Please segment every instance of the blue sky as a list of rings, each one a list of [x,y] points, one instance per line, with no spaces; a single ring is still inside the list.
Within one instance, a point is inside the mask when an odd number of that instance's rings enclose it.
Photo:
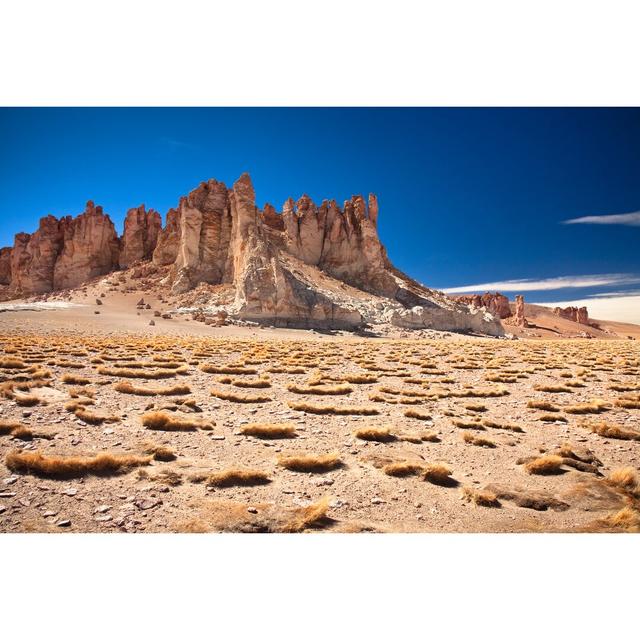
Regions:
[[[244,171],[251,172],[259,207],[268,201],[280,209],[285,199],[307,193],[317,202],[329,197],[341,201],[356,193],[376,192],[380,204],[379,233],[394,264],[420,281],[435,288],[498,288],[511,296],[521,291],[529,301],[613,300],[640,294],[640,215],[618,217],[640,211],[640,109],[473,109],[258,108],[92,109],[0,109],[0,246],[10,245],[16,232],[34,230],[41,215],[79,214],[89,198],[102,205],[120,230],[126,209],[144,203],[164,214],[202,180],[214,177],[230,185]]]

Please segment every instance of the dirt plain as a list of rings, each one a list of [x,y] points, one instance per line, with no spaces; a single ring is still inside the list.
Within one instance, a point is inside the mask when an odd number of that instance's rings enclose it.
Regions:
[[[405,333],[372,339],[349,334],[246,327],[213,327],[190,321],[188,316],[157,317],[161,294],[147,296],[148,308],[136,308],[135,295],[100,291],[98,284],[71,299],[82,306],[43,311],[14,311],[0,314],[0,532],[298,532],[463,532],[636,531],[640,525],[638,470],[640,466],[640,342],[628,339],[484,339],[442,333],[414,338]]]

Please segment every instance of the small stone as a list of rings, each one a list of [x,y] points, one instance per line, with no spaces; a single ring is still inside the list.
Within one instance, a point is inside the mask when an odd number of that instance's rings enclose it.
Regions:
[[[135,506],[142,510],[148,510],[158,506],[163,502],[157,499],[156,500],[146,499],[140,499],[134,501]]]
[[[16,476],[13,476],[6,478],[2,481],[5,485],[9,485],[14,484],[17,480],[18,479]]]
[[[99,515],[94,518],[95,521],[100,522],[106,522],[112,520],[112,516],[108,514],[104,515]]]
[[[105,513],[111,509],[111,506],[109,505],[99,505],[94,511],[94,513]]]
[[[253,507],[249,507],[247,510],[249,513],[256,514],[258,513],[258,511],[257,509]]]
[[[57,511],[53,511],[50,510],[46,511],[42,514],[44,518],[48,517],[51,517],[56,516],[58,512]]]
[[[383,504],[384,502],[385,501],[378,497],[375,497],[371,499],[371,503],[374,504]]]
[[[28,499],[22,498],[17,501],[23,506],[28,507],[29,507],[31,503],[30,502]]]
[[[220,434],[211,434],[210,437],[213,440],[225,440],[225,436]]]
[[[71,521],[68,519],[64,519],[56,522],[56,525],[60,527],[68,527],[71,525]]]
[[[0,498],[10,498],[16,496],[16,492],[2,492],[4,493],[0,493]]]
[[[4,513],[6,511],[6,507],[1,505],[0,506],[0,514]]]
[[[61,493],[64,495],[71,496],[75,496],[78,492],[76,488],[72,487],[71,487],[64,489]]]

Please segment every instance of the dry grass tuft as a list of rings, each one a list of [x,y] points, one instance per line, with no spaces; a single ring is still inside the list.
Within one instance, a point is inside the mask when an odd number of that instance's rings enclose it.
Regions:
[[[565,413],[578,415],[583,414],[598,414],[608,410],[607,403],[602,400],[593,400],[592,402],[568,406],[563,408]]]
[[[153,411],[143,415],[141,419],[143,426],[149,429],[167,431],[194,431],[199,428],[204,429],[209,429],[212,425],[208,422],[204,422],[188,418],[181,418],[159,411]]]
[[[490,419],[482,419],[482,425],[488,428],[504,430],[510,431],[518,433],[524,433],[524,430],[518,425],[507,423],[500,423]]]
[[[239,431],[244,435],[267,439],[292,438],[296,436],[296,429],[294,425],[289,423],[253,423],[242,426]]]
[[[124,368],[99,366],[97,370],[99,374],[117,377],[131,378],[152,379],[160,379],[174,377],[179,374],[187,373],[187,366],[174,369],[161,369],[149,370],[134,368]]]
[[[204,363],[199,366],[200,370],[206,373],[218,374],[247,375],[256,374],[257,370],[253,368],[249,368],[241,366],[220,366]]]
[[[542,392],[551,393],[572,393],[572,389],[567,386],[559,385],[535,385],[534,390]]]
[[[349,384],[325,385],[311,385],[303,386],[292,384],[288,384],[286,388],[290,391],[297,394],[329,395],[344,395],[352,393],[353,389]]]
[[[420,411],[415,409],[407,409],[404,413],[405,417],[413,418],[421,420],[431,420],[431,415]]]
[[[190,394],[191,390],[189,386],[185,385],[175,385],[168,387],[155,387],[135,386],[127,381],[122,381],[114,385],[114,389],[121,393],[144,396],[152,396],[159,395],[163,396],[182,395]]]
[[[18,406],[29,407],[37,405],[41,402],[40,398],[32,394],[14,394],[14,400]]]
[[[434,463],[428,464],[423,468],[423,478],[430,483],[445,486],[456,486],[458,483],[451,476],[452,472],[446,465],[438,463]]]
[[[267,484],[272,481],[265,472],[256,470],[232,468],[209,475],[207,479],[207,485],[220,488],[236,486],[253,486]]]
[[[120,418],[114,415],[103,415],[90,412],[83,407],[78,407],[74,412],[76,417],[88,424],[97,425],[103,424],[105,422],[111,423],[118,422]]]
[[[629,440],[640,441],[640,432],[604,422],[588,425],[592,432],[597,434],[603,437],[624,440]]]
[[[91,383],[91,380],[85,377],[67,373],[63,375],[61,379],[62,383],[67,384],[71,384],[83,386]]]
[[[317,455],[310,454],[306,455],[297,454],[299,455],[280,456],[278,459],[278,464],[291,471],[312,473],[324,473],[340,467],[342,463],[337,453],[329,453],[331,454]]]
[[[631,467],[621,467],[610,472],[606,479],[607,484],[616,487],[625,491],[636,497],[640,496],[640,477],[637,471]]]
[[[531,460],[524,465],[525,470],[530,474],[541,475],[546,475],[559,474],[565,472],[562,468],[564,464],[564,458],[558,455],[550,454]]]
[[[295,410],[315,414],[353,415],[376,415],[380,412],[374,407],[360,406],[354,405],[349,406],[327,405],[319,405],[303,401],[301,402],[288,402],[288,406]]]
[[[272,400],[269,396],[256,394],[240,394],[224,390],[212,389],[210,392],[212,396],[228,401],[240,403],[262,403],[269,402]]]
[[[625,396],[616,400],[615,405],[622,408],[633,409],[640,409],[640,394],[630,394],[629,396]]]
[[[404,477],[420,475],[425,471],[425,466],[420,464],[406,461],[402,462],[396,462],[388,464],[382,467],[382,471],[387,475],[395,477]]]
[[[284,533],[298,533],[320,524],[326,519],[326,515],[330,504],[331,498],[327,496],[305,507],[302,507],[294,512],[290,519],[281,526],[280,530]]]
[[[486,438],[475,436],[469,432],[465,432],[462,437],[462,440],[466,443],[478,446],[490,448],[494,448],[497,446],[495,442]]]
[[[368,441],[387,442],[393,441],[397,439],[395,435],[391,433],[390,428],[368,427],[364,427],[353,432],[353,435],[357,438]]]
[[[94,456],[72,456],[44,455],[38,452],[11,452],[6,456],[5,464],[13,472],[22,473],[55,478],[78,477],[86,475],[110,475],[139,466],[149,464],[151,456],[123,455],[116,455],[108,453],[101,453]]]
[[[625,531],[637,533],[640,532],[640,513],[629,506],[624,508],[599,520],[599,523],[607,528],[620,529]]]
[[[147,443],[145,446],[144,452],[153,456],[154,460],[165,462],[174,461],[177,457],[174,450],[168,446],[152,443]]]
[[[501,507],[501,504],[496,495],[490,491],[484,490],[479,490],[469,486],[462,487],[462,497],[465,501],[470,502],[478,506],[497,508]]]
[[[532,400],[527,402],[527,407],[530,408],[537,409],[549,412],[559,412],[560,408],[553,404],[547,401],[536,401]]]

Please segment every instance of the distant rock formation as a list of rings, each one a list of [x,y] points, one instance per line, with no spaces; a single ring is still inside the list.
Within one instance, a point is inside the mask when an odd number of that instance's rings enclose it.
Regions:
[[[558,316],[581,324],[589,325],[589,319],[587,307],[584,306],[580,308],[572,306],[564,308],[558,307],[553,308],[553,313]]]
[[[383,322],[406,328],[426,328],[503,335],[504,331],[498,318],[505,316],[509,301],[499,294],[491,294],[482,308],[473,309],[413,280],[392,266],[377,233],[378,205],[376,196],[353,196],[340,207],[334,200],[325,200],[317,207],[308,195],[286,201],[280,214],[269,204],[262,211],[256,206],[254,189],[248,174],[243,174],[230,189],[214,179],[203,183],[179,201],[178,208],[169,210],[164,230],[158,214],[141,206],[127,212],[122,239],[118,238],[111,219],[90,201],[84,213],[76,218],[43,218],[36,234],[17,234],[13,250],[3,250],[0,266],[0,278],[5,278],[13,298],[77,286],[93,278],[141,262],[169,273],[163,283],[174,295],[182,295],[200,285],[229,285],[235,294],[226,311],[231,317],[298,327],[354,328],[365,324]],[[8,260],[10,264],[10,278],[6,276]],[[495,317],[484,311],[493,309]]]
[[[0,285],[9,285],[11,282],[11,265],[12,247],[5,247],[0,249]]]
[[[121,249],[119,255],[119,262],[120,268],[125,269],[140,260],[148,260],[152,257],[158,241],[158,236],[162,229],[162,222],[160,214],[152,209],[146,212],[144,204],[138,207],[129,210],[124,221],[124,231],[121,241]]]
[[[491,293],[487,292],[481,294],[456,296],[456,301],[469,305],[474,308],[485,308],[491,313],[501,319],[505,319],[511,316],[512,312],[509,303],[509,299],[504,295],[498,292]]]
[[[525,316],[525,312],[524,297],[521,295],[515,295],[515,310],[513,316],[513,324],[518,327],[525,328],[529,327],[529,324]]]

